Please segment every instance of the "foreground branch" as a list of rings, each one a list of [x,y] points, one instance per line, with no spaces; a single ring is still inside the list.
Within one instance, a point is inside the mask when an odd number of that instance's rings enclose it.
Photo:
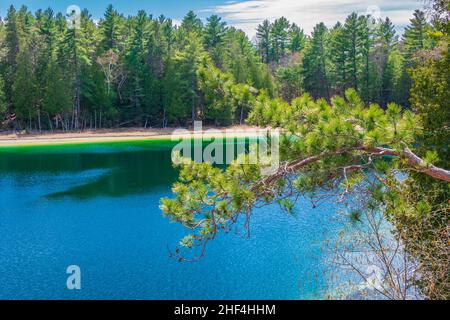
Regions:
[[[269,176],[262,180],[253,187],[253,191],[263,187],[268,186],[288,174],[296,173],[306,166],[328,157],[343,155],[351,151],[359,151],[366,155],[373,157],[388,156],[397,157],[406,160],[407,164],[411,166],[410,170],[423,173],[435,179],[450,182],[450,171],[427,163],[415,154],[407,147],[402,151],[398,151],[393,149],[379,147],[371,148],[363,146],[343,149],[331,152],[325,152],[318,155],[299,160],[295,160],[281,165],[277,172]],[[358,168],[365,168],[365,166],[358,166]]]

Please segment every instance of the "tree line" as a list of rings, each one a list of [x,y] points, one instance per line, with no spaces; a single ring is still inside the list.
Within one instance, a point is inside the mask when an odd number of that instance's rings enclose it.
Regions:
[[[256,102],[267,96],[290,101],[307,91],[315,98],[324,98],[329,101],[334,94],[343,94],[348,88],[355,88],[366,103],[376,102],[383,106],[390,102],[395,102],[405,107],[409,106],[409,90],[412,84],[407,70],[418,63],[417,52],[435,46],[432,35],[434,28],[427,20],[423,11],[416,11],[401,40],[396,34],[393,24],[388,18],[382,21],[353,13],[329,30],[324,23],[318,23],[309,37],[300,28],[283,17],[272,22],[265,21],[258,27],[255,39],[249,39],[245,33],[224,23],[219,16],[212,15],[204,22],[191,10],[178,26],[164,16],[154,17],[142,10],[135,15],[126,17],[110,5],[100,21],[95,21],[86,9],[81,12],[77,25],[71,26],[75,14],[56,13],[50,8],[32,13],[23,5],[18,11],[12,5],[0,23],[0,119],[2,128],[21,130],[76,130],[131,126],[158,127],[190,125],[195,119],[218,125],[243,123]]]

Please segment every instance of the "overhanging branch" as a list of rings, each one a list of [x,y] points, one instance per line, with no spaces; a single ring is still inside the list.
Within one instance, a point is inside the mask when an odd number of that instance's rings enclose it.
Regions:
[[[394,149],[379,147],[372,147],[358,146],[360,147],[347,148],[329,152],[324,152],[318,155],[288,162],[280,166],[278,170],[273,174],[268,176],[256,184],[253,188],[255,191],[261,188],[272,185],[276,181],[289,174],[296,173],[305,167],[328,157],[343,155],[352,151],[359,151],[368,156],[375,157],[388,156],[397,157],[406,160],[407,164],[411,167],[410,169],[427,175],[435,179],[443,181],[450,182],[450,171],[427,163],[406,147],[401,152]],[[352,169],[358,168],[362,169],[367,167],[365,166],[352,166]]]

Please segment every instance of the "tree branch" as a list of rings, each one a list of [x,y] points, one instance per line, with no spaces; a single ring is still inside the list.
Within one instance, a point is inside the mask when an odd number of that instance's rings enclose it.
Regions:
[[[414,171],[423,173],[438,180],[450,182],[450,171],[427,163],[415,154],[406,146],[403,151],[398,151],[393,149],[378,147],[371,148],[363,146],[342,149],[330,152],[324,152],[316,156],[312,156],[307,158],[286,163],[280,166],[276,173],[268,176],[256,184],[252,189],[256,190],[262,187],[269,186],[273,184],[276,181],[288,174],[297,172],[308,165],[319,161],[325,158],[333,156],[343,155],[351,151],[361,151],[366,154],[372,156],[391,156],[405,159]],[[351,169],[362,169],[366,166],[352,166]]]

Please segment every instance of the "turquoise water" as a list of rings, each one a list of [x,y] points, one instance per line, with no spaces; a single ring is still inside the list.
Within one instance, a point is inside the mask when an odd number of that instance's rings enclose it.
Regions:
[[[336,210],[332,204],[324,204],[314,210],[306,199],[298,204],[294,215],[285,214],[275,205],[256,210],[252,219],[250,239],[234,234],[222,235],[209,244],[206,256],[197,263],[181,263],[169,257],[168,247],[173,248],[187,231],[183,227],[164,218],[158,207],[160,198],[171,195],[170,187],[177,175],[170,162],[171,143],[151,141],[102,144],[43,147],[26,147],[0,150],[0,299],[293,299],[320,298],[326,287],[324,257],[324,241],[335,233],[337,226],[332,218]],[[81,290],[68,290],[66,268],[70,265],[78,265],[81,269]]]

